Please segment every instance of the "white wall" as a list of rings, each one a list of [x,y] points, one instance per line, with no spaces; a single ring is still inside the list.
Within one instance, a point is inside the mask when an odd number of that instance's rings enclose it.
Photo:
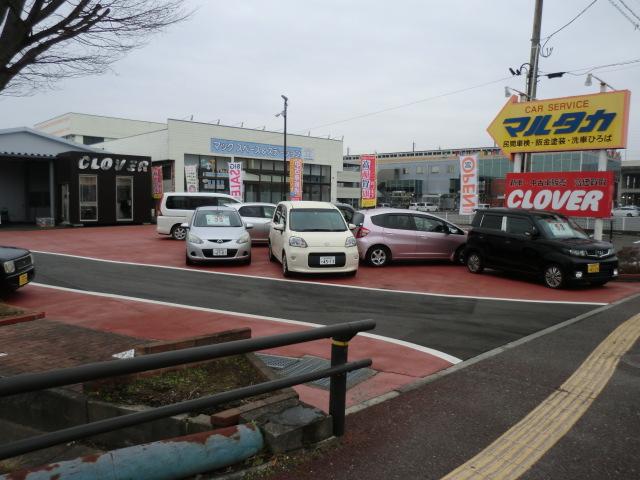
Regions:
[[[143,121],[77,113],[67,113],[58,117],[38,123],[33,127],[39,130],[54,135],[59,136],[72,135],[91,136],[116,139],[153,131],[161,129],[166,126],[164,123]]]
[[[150,156],[153,161],[169,159],[168,148],[168,131],[165,126],[165,129],[152,132],[100,143],[92,145],[93,148],[99,148],[111,153],[135,155]]]
[[[279,132],[274,132],[231,127],[177,120],[168,119],[169,137],[169,158],[175,160],[176,186],[176,191],[182,191],[184,183],[184,154],[226,156],[219,153],[212,153],[210,148],[211,138],[219,138],[223,139],[277,145],[283,145],[283,134]],[[331,198],[334,202],[337,197],[337,172],[342,170],[343,141],[296,135],[287,135],[287,146],[313,150],[314,156],[313,161],[305,159],[305,163],[314,164],[330,165],[332,174],[331,179]]]

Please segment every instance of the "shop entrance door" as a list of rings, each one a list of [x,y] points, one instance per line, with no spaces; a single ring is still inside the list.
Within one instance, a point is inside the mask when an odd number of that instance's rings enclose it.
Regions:
[[[116,203],[117,221],[133,221],[133,177],[116,177]]]
[[[69,184],[61,184],[61,199],[62,207],[61,205],[62,224],[69,224],[70,222],[69,196]]]

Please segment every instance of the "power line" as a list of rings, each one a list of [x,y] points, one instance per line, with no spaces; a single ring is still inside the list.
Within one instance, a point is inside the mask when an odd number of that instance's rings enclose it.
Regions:
[[[640,24],[639,24],[632,19],[618,4],[613,1],[615,0],[609,0],[609,3],[615,7],[620,13],[622,15],[631,23],[633,24],[636,30],[640,28]]]
[[[587,10],[595,4],[598,0],[594,0],[588,5],[573,18],[567,23],[549,35],[541,39],[542,40],[546,40],[545,45],[549,39],[571,24],[587,11]]]
[[[640,63],[640,58],[636,59],[632,59],[618,62],[614,63],[580,68],[576,68],[571,70],[567,70],[565,73],[577,76],[584,75],[590,72],[610,67],[619,66],[629,65],[631,64]]]
[[[622,5],[637,19],[640,20],[640,18],[623,0],[619,0]]]

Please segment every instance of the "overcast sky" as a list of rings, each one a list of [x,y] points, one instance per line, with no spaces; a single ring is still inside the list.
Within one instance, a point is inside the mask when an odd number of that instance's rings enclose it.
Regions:
[[[504,86],[525,90],[525,77],[511,77],[507,69],[528,62],[535,0],[447,0],[347,1],[329,0],[245,1],[191,0],[187,4],[197,9],[192,18],[150,39],[150,43],[116,63],[111,74],[66,80],[31,97],[0,97],[0,128],[28,126],[70,111],[161,122],[170,117],[220,123],[278,131],[282,129],[282,120],[273,116],[282,109],[281,93],[289,96],[288,132],[343,138],[345,153],[393,152],[420,149],[490,146],[494,144],[485,129],[506,101]],[[640,159],[640,31],[607,0],[598,0],[586,13],[551,38],[545,48],[552,53],[540,61],[541,72],[574,71],[578,74],[555,79],[540,78],[537,91],[540,99],[598,92],[598,83],[583,85],[589,68],[638,60],[634,63],[595,69],[594,73],[616,88],[632,91],[628,159]],[[543,12],[542,38],[554,32],[576,16],[591,0],[545,0]],[[640,17],[640,0],[623,1]],[[627,11],[629,19],[640,24],[640,19]]]

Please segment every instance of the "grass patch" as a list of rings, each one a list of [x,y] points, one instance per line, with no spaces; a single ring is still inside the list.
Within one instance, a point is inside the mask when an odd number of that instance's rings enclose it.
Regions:
[[[214,360],[206,364],[139,378],[131,381],[109,384],[88,394],[94,398],[108,402],[129,405],[144,405],[155,407],[176,403],[259,383],[266,381],[260,372],[242,355],[237,355]],[[198,411],[193,413],[210,414],[266,397],[272,394],[264,394]]]

